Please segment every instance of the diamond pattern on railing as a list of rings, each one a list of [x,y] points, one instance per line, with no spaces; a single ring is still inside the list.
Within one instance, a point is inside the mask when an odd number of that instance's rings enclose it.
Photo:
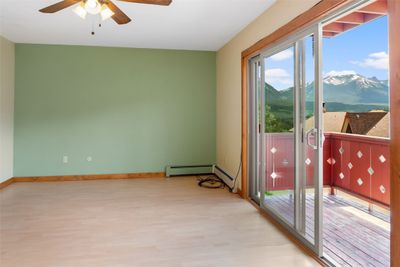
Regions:
[[[309,165],[311,164],[311,161],[308,157],[305,161],[306,164]]]
[[[371,166],[368,170],[368,173],[371,175],[375,174],[374,173],[374,171]]]
[[[348,168],[351,170],[353,167],[352,163],[350,161],[348,164]]]
[[[386,189],[382,184],[379,189],[380,189],[380,190],[383,195],[386,191]]]
[[[278,150],[274,147],[272,147],[270,151],[271,151],[272,154],[275,154],[277,151]]]
[[[274,172],[270,175],[272,179],[276,179],[277,178],[277,174]]]
[[[343,173],[341,172],[339,175],[340,179],[344,179],[344,177],[345,177]]]
[[[327,160],[328,164],[333,165],[336,163],[335,159],[333,158],[328,158]]]
[[[350,191],[358,195],[379,201],[388,205],[390,204],[389,168],[390,158],[389,146],[388,142],[377,139],[373,139],[347,135],[339,136],[341,137],[326,135],[328,144],[325,144],[324,149],[325,162],[324,163],[325,168],[329,170],[324,173],[325,183],[329,182],[337,186]],[[311,165],[315,164],[314,159],[309,154],[305,154],[304,161],[309,157],[312,161]],[[340,174],[342,172],[344,177],[342,180]],[[267,176],[273,172],[269,171]],[[282,177],[279,174],[279,179]]]

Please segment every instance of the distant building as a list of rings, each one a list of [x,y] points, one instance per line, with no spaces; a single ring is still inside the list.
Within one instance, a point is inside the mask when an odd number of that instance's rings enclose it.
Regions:
[[[363,135],[370,135],[368,134],[372,129],[377,129],[377,125],[387,114],[387,112],[347,112],[342,127],[341,132],[346,133],[358,134]],[[388,130],[388,126],[383,128],[382,131]]]
[[[385,116],[374,126],[368,131],[366,135],[373,136],[385,137],[389,137],[390,127],[389,128],[390,122],[390,112],[387,112]]]
[[[389,137],[389,129],[390,113],[383,111],[373,111],[369,112],[327,112],[323,113],[323,117],[324,129],[325,132],[336,132],[343,133],[364,135],[382,137]],[[307,128],[311,128],[314,122],[314,118],[312,117],[306,120]]]

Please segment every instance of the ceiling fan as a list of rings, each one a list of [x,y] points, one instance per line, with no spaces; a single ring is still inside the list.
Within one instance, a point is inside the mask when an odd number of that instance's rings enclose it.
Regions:
[[[109,0],[65,0],[49,6],[39,10],[40,12],[45,13],[54,13],[73,5],[78,4],[73,11],[79,16],[84,19],[88,13],[94,15],[100,14],[102,20],[107,20],[105,19],[112,18],[117,24],[125,24],[130,22],[131,20],[128,16],[111,1]],[[137,3],[157,5],[162,5],[167,6],[171,4],[172,0],[118,0],[124,2]]]

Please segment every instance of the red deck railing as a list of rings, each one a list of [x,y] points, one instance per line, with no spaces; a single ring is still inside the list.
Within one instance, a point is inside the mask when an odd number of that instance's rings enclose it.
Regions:
[[[389,139],[383,138],[348,134],[336,133],[326,133],[323,149],[323,154],[324,174],[323,172],[324,185],[340,188],[373,201],[381,203],[388,206],[390,205],[390,192]],[[265,134],[266,149],[266,187],[267,191],[285,190],[294,188],[294,178],[295,174],[294,161],[294,135],[290,133],[275,133],[271,134]],[[307,178],[306,182],[308,186],[313,186],[313,172],[314,160],[313,151],[310,147],[307,152],[306,163]]]

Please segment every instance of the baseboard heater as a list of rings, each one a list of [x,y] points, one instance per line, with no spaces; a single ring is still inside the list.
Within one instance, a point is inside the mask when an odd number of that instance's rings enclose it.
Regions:
[[[166,167],[166,177],[181,176],[207,174],[213,174],[215,175],[221,179],[231,188],[233,188],[234,184],[234,178],[228,174],[222,169],[216,165],[171,165]]]
[[[213,174],[213,165],[209,164],[211,165],[177,165],[171,165],[166,167],[166,176],[169,177],[176,176],[195,175],[204,174]]]
[[[222,169],[216,165],[214,165],[213,168],[213,173],[218,177],[224,181],[230,188],[233,188],[234,184],[234,178],[232,177],[228,174]]]

